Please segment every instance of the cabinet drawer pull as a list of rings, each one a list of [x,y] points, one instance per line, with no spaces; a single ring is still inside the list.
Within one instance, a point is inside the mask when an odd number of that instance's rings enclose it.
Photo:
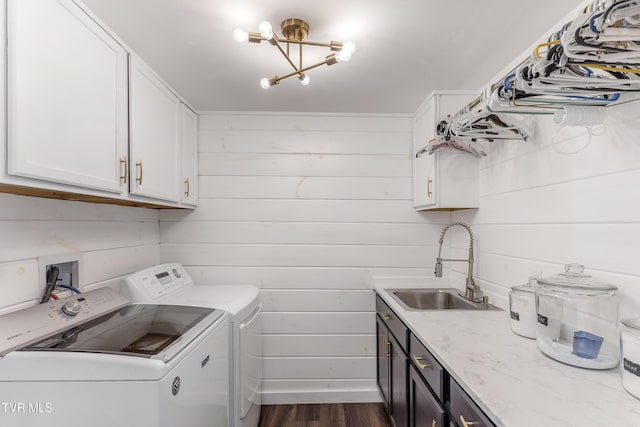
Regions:
[[[431,368],[433,366],[431,365],[422,363],[420,362],[426,360],[426,358],[425,357],[417,356],[414,354],[413,353],[412,357],[414,361],[421,371],[422,371],[427,368]]]
[[[432,197],[433,193],[431,189],[432,179],[429,177],[427,180],[427,195],[428,197]]]
[[[390,341],[386,338],[384,338],[384,356],[387,358],[391,357],[390,356]]]
[[[123,184],[126,184],[127,182],[128,175],[127,170],[128,170],[127,163],[127,157],[123,156],[120,160],[121,169],[121,173],[120,178]]]
[[[432,427],[437,427],[437,425],[436,420],[432,420]]]
[[[185,195],[188,199],[190,192],[190,185],[189,178],[186,178],[184,182],[185,184]]]
[[[460,415],[460,420],[462,424],[463,427],[468,427],[481,424],[481,422],[467,421],[464,419],[463,415]]]
[[[391,315],[385,313],[385,314],[382,315],[382,319],[386,321],[390,320],[392,319]]]
[[[138,185],[142,185],[143,173],[143,167],[141,159],[140,161],[136,162],[136,166],[138,171],[138,176],[136,179],[136,181]]]

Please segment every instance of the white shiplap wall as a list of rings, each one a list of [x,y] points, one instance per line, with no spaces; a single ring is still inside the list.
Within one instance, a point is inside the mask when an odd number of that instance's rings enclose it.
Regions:
[[[441,212],[422,214],[413,211],[411,199],[411,118],[406,116],[379,116],[311,114],[241,114],[205,113],[200,116],[200,207],[193,212],[161,211],[161,250],[163,261],[176,261],[185,264],[198,283],[221,284],[252,283],[262,287],[265,327],[264,402],[270,403],[353,401],[373,401],[379,398],[375,383],[375,310],[371,279],[375,275],[423,276],[432,274],[439,232],[451,215]]]
[[[6,194],[0,194],[0,313],[36,304],[43,290],[38,271],[38,257],[65,257],[69,254],[79,254],[81,276],[79,286],[83,290],[104,286],[118,287],[120,277],[159,262],[159,215],[157,210],[47,199]]]
[[[480,210],[456,212],[452,219],[470,222],[477,236],[477,256],[476,273],[482,288],[489,291],[506,306],[509,286],[524,283],[531,272],[540,271],[546,276],[561,272],[564,263],[577,262],[584,264],[588,273],[620,286],[621,316],[640,316],[640,162],[640,101],[608,108],[604,134],[590,139],[584,128],[561,128],[548,117],[535,119],[536,136],[527,142],[494,142],[489,145],[489,155],[481,162],[480,185]],[[462,245],[462,235],[456,235],[455,247]],[[558,153],[578,151],[570,155]],[[460,273],[452,273],[460,279]]]

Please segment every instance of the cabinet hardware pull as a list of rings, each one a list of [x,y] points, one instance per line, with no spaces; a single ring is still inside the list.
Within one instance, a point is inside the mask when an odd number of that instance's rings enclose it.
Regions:
[[[427,195],[428,197],[432,197],[433,193],[431,189],[432,179],[429,177],[427,181]]]
[[[391,315],[385,313],[385,314],[382,315],[383,320],[387,321],[392,319]]]
[[[390,357],[390,341],[386,338],[384,338],[384,347],[385,357],[388,358]]]
[[[432,366],[428,364],[424,364],[420,362],[426,360],[426,358],[425,357],[417,356],[414,354],[413,353],[412,357],[414,361],[421,371],[422,371],[427,368],[431,368]]]
[[[127,182],[128,175],[127,170],[128,169],[127,164],[127,156],[123,156],[120,160],[121,168],[121,174],[120,178],[123,184],[126,184]]]
[[[436,421],[434,420],[432,420],[432,427],[437,427]]]
[[[190,192],[190,185],[189,178],[186,178],[184,182],[185,184],[185,195],[188,199]]]
[[[468,427],[481,424],[481,422],[467,421],[464,419],[463,415],[460,415],[460,420],[462,424],[463,427]]]
[[[136,179],[136,181],[138,185],[142,185],[143,173],[143,167],[142,162],[140,159],[137,163],[136,161],[136,166],[138,170],[138,176]]]

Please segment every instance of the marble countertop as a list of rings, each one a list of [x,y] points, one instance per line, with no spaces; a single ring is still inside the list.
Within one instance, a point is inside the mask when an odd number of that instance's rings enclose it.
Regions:
[[[375,290],[397,314],[497,426],[511,427],[636,426],[640,426],[640,402],[622,388],[619,368],[607,370],[589,370],[563,364],[543,355],[537,348],[535,340],[520,337],[511,331],[508,311],[462,311],[458,310],[418,311],[407,311],[386,291],[391,288],[450,287],[445,279],[425,279],[420,286],[410,285],[401,280],[385,279],[375,281]]]

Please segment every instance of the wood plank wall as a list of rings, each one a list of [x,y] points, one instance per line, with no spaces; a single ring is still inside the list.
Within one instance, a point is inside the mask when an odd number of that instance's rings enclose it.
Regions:
[[[453,219],[470,222],[477,236],[477,273],[481,287],[490,291],[505,304],[510,286],[524,283],[532,272],[541,270],[545,276],[561,272],[564,263],[575,262],[585,264],[588,273],[619,286],[621,298],[621,318],[628,316],[637,317],[640,312],[640,197],[640,109],[637,102],[606,108],[605,129],[594,128],[594,132],[603,134],[590,139],[585,128],[562,128],[554,123],[550,117],[538,118],[531,122],[535,127],[535,137],[527,142],[494,142],[489,145],[489,156],[482,160],[480,179],[480,210],[454,213]],[[463,236],[456,233],[455,247],[463,246]],[[460,272],[453,274],[462,279]]]
[[[265,328],[264,403],[297,403],[377,401],[379,397],[375,386],[374,295],[371,289],[373,275],[432,276],[439,232],[450,219],[450,213],[440,212],[424,214],[414,212],[411,199],[411,118],[407,116],[385,116],[310,114],[243,114],[205,113],[200,116],[200,207],[193,212],[165,211],[160,213],[162,260],[184,263],[199,283],[220,284],[254,283],[262,288]]]
[[[38,302],[43,291],[38,271],[38,258],[80,254],[82,275],[79,287],[84,290],[105,286],[118,287],[122,276],[156,263],[159,259],[159,216],[157,210],[101,204],[75,202],[5,194],[0,194],[0,270],[0,313],[26,307]]]

